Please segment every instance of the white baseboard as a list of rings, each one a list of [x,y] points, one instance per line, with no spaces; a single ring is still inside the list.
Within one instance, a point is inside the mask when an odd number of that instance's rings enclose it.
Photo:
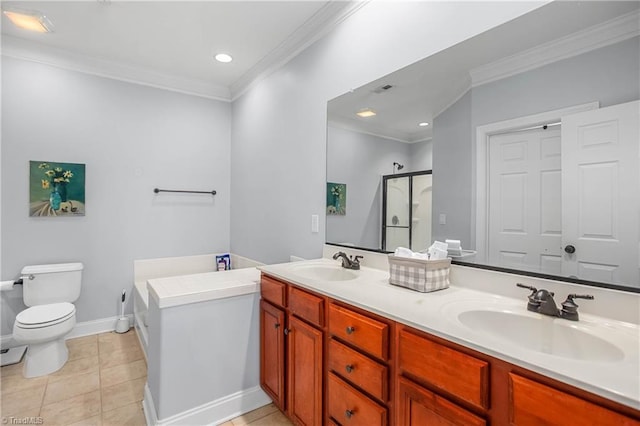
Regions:
[[[157,419],[155,407],[153,401],[148,385],[145,385],[144,393],[143,408],[146,420],[148,426],[191,425],[217,425],[256,409],[273,402],[259,386],[241,391],[210,402],[178,414],[165,419]]]
[[[119,317],[112,317],[96,320],[76,323],[75,328],[65,337],[68,339],[102,333],[107,332],[114,331],[116,322]],[[13,340],[13,334],[0,336],[0,346],[3,348],[11,348],[19,345]],[[126,315],[129,319],[132,328],[134,324],[134,319],[132,314]]]

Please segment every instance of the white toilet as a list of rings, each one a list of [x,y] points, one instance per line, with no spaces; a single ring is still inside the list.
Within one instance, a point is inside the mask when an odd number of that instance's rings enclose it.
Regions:
[[[68,358],[68,350],[65,343],[65,336],[72,331],[76,323],[76,310],[72,302],[76,301],[80,294],[83,263],[58,264],[27,266],[22,269],[23,287],[23,300],[28,309],[24,310],[17,315],[13,330],[13,338],[18,343],[28,345],[23,371],[23,375],[28,378],[46,375],[59,370],[66,362]]]

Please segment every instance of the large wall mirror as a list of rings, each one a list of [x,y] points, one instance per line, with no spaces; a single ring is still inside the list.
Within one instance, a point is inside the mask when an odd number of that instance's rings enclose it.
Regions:
[[[425,249],[433,240],[459,239],[466,254],[456,260],[484,267],[499,268],[640,292],[640,134],[640,15],[638,2],[592,1],[588,2],[552,2],[525,15],[329,101],[328,110],[327,181],[340,187],[341,209],[336,212],[328,189],[326,239],[328,243],[391,252],[399,245],[409,246],[409,240],[384,235],[388,226],[410,220],[414,230],[429,239],[410,246],[415,250]],[[428,193],[428,201],[385,195],[385,182],[400,182],[399,177],[431,171],[428,190],[413,191],[407,185],[406,194]],[[385,215],[389,208],[409,213],[407,217]]]

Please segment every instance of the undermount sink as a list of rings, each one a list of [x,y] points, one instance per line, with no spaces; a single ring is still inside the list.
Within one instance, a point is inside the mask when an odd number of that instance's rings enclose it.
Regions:
[[[330,265],[307,265],[294,268],[295,273],[306,278],[315,280],[326,281],[342,281],[353,280],[359,276],[354,271],[343,268],[337,264],[336,266]]]
[[[525,312],[520,313],[502,310],[479,309],[463,311],[458,314],[458,319],[463,325],[476,332],[508,342],[533,351],[575,360],[612,362],[623,360],[624,352],[613,344],[587,331],[581,325],[567,320]]]

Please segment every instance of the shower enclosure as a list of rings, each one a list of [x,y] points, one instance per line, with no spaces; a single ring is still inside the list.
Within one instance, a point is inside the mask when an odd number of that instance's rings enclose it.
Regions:
[[[432,170],[383,176],[382,249],[388,251],[393,251],[398,247],[406,247],[418,251],[426,249],[431,243],[432,195]]]

